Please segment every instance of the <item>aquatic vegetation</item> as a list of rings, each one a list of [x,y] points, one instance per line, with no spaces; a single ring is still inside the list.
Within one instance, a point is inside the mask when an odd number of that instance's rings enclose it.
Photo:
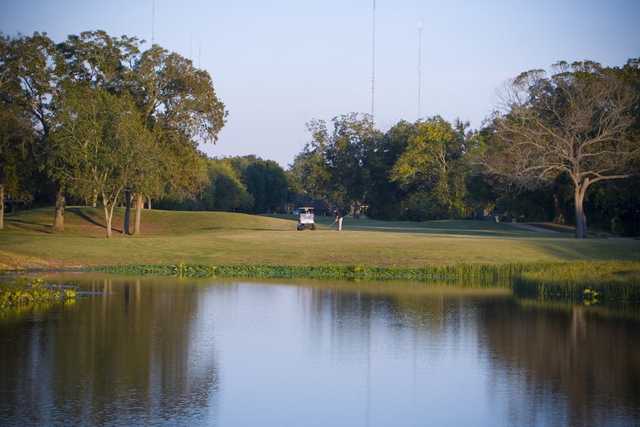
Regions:
[[[625,302],[640,302],[640,262],[581,262],[577,263],[552,265],[542,271],[527,271],[515,277],[513,283],[514,293],[518,296],[543,300],[567,300],[581,303],[588,305],[614,301]]]
[[[596,291],[588,288],[587,288],[583,290],[583,303],[586,305],[593,305],[598,304],[599,300],[598,301],[599,292]]]
[[[0,284],[0,310],[18,307],[27,307],[36,305],[63,302],[70,302],[75,300],[77,296],[77,291],[73,288],[56,286],[47,284],[41,279],[34,279],[30,280],[22,278],[10,283]]]
[[[264,278],[304,278],[327,279],[366,280],[401,280],[457,283],[464,284],[485,282],[493,287],[501,283],[505,286],[509,286],[509,279],[530,267],[526,265],[510,264],[494,265],[461,264],[437,266],[427,266],[420,268],[371,267],[362,265],[344,266],[327,265],[313,266],[236,265],[222,265],[218,266],[190,264],[178,264],[174,265],[129,265],[98,267],[95,271],[124,274],[157,275],[188,277],[241,277]]]
[[[640,301],[640,262],[617,262],[603,261],[599,262],[490,264],[461,264],[426,266],[421,268],[372,267],[363,265],[343,266],[329,265],[307,266],[240,265],[221,265],[217,266],[196,264],[144,265],[124,265],[97,267],[94,271],[124,274],[193,277],[297,278],[358,280],[397,280],[446,283],[477,287],[512,287],[517,296],[540,299],[567,299],[593,305],[605,300]]]

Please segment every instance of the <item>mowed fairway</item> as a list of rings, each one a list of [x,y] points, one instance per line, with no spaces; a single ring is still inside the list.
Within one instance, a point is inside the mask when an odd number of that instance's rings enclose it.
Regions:
[[[52,209],[38,209],[7,216],[5,230],[0,231],[0,268],[57,268],[123,264],[197,263],[201,264],[348,265],[413,267],[462,263],[498,264],[505,263],[574,261],[579,260],[640,260],[640,241],[631,239],[592,239],[579,241],[566,234],[529,231],[486,221],[436,221],[420,223],[371,221],[346,219],[344,231],[340,233],[328,227],[329,220],[322,217],[319,230],[299,232],[295,230],[295,221],[289,219],[220,212],[183,212],[152,210],[143,211],[143,234],[139,236],[124,236],[119,233],[122,222],[120,210],[114,221],[116,231],[113,238],[106,240],[99,208],[69,208],[65,216],[66,232],[57,234],[51,233],[49,225],[52,218]]]

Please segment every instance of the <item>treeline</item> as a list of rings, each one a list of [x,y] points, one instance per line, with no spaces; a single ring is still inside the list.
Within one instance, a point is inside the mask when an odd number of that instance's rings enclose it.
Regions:
[[[5,202],[54,204],[53,229],[63,231],[66,201],[102,207],[109,237],[115,206],[125,205],[123,232],[140,233],[143,203],[155,200],[154,205],[170,209],[238,211],[256,213],[288,212],[294,205],[307,204],[389,220],[426,220],[456,218],[495,218],[575,224],[577,237],[586,237],[587,223],[618,234],[640,235],[640,59],[633,59],[619,67],[605,67],[593,62],[557,63],[550,75],[539,69],[522,73],[507,86],[500,109],[490,115],[479,130],[461,121],[448,122],[438,115],[414,122],[400,121],[385,132],[377,129],[369,116],[354,113],[308,123],[310,139],[286,172],[275,162],[251,156],[210,159],[198,150],[199,143],[216,141],[228,111],[216,95],[210,74],[193,66],[190,60],[155,45],[143,51],[142,41],[128,36],[114,37],[100,30],[73,35],[57,44],[44,34],[14,37],[0,36],[0,229],[3,225]]]
[[[576,237],[586,237],[587,211],[591,223],[609,231],[626,235],[640,235],[640,61],[636,59],[621,67],[605,67],[593,62],[557,63],[551,76],[540,70],[526,72],[515,78],[505,92],[501,109],[493,113],[480,130],[470,130],[468,124],[458,121],[451,123],[437,116],[410,123],[402,120],[384,133],[376,129],[370,117],[352,113],[336,117],[328,124],[321,119],[309,123],[310,141],[296,158],[289,172],[292,188],[315,198],[327,200],[344,210],[356,213],[364,209],[371,218],[402,220],[425,220],[495,216],[508,220],[551,221],[561,224],[576,224]]]
[[[201,191],[193,197],[188,199],[178,199],[168,196],[158,202],[158,206],[165,209],[188,210],[233,211],[251,213],[282,213],[287,211],[290,198],[294,194],[290,192],[288,179],[284,169],[276,161],[262,159],[253,155],[215,159],[202,158],[206,165],[206,173],[202,177]]]
[[[55,203],[53,227],[58,232],[64,230],[64,206],[68,198],[95,206],[98,202],[103,207],[107,236],[110,236],[114,207],[123,202],[126,208],[124,232],[140,233],[141,211],[145,199],[188,199],[200,193],[208,167],[197,147],[200,142],[215,142],[227,115],[224,104],[217,98],[209,72],[194,67],[192,61],[157,45],[142,50],[142,41],[134,37],[113,37],[100,30],[71,36],[57,44],[44,33],[15,37],[0,36],[0,229],[3,225],[5,198],[14,202],[49,199]],[[131,204],[136,206],[133,230],[129,229]]]

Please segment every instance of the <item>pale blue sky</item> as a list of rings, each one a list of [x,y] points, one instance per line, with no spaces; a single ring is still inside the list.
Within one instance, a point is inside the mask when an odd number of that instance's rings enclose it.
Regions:
[[[352,111],[368,112],[370,107],[371,47],[371,0],[254,0],[250,1],[156,0],[155,42],[191,58],[212,73],[216,90],[231,114],[217,145],[202,147],[210,155],[256,154],[288,165],[308,138],[304,124],[313,118],[327,118]],[[496,92],[507,79],[530,68],[544,68],[561,59],[568,61],[590,59],[609,65],[623,64],[629,57],[640,57],[640,1],[549,0],[545,1],[477,1],[377,0],[376,123],[383,131],[400,119],[416,120],[417,111],[417,22],[423,19],[423,115],[439,114],[448,119],[460,118],[477,127],[496,105]],[[129,1],[74,1],[0,0],[0,31],[9,34],[45,31],[57,41],[84,30],[103,29],[114,35],[132,35],[151,40],[151,0]]]

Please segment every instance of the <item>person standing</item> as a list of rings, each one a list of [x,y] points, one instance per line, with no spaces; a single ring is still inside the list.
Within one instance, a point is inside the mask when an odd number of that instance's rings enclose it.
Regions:
[[[336,208],[335,213],[335,218],[333,224],[336,224],[337,226],[337,231],[342,231],[343,217],[343,216],[340,210]]]

